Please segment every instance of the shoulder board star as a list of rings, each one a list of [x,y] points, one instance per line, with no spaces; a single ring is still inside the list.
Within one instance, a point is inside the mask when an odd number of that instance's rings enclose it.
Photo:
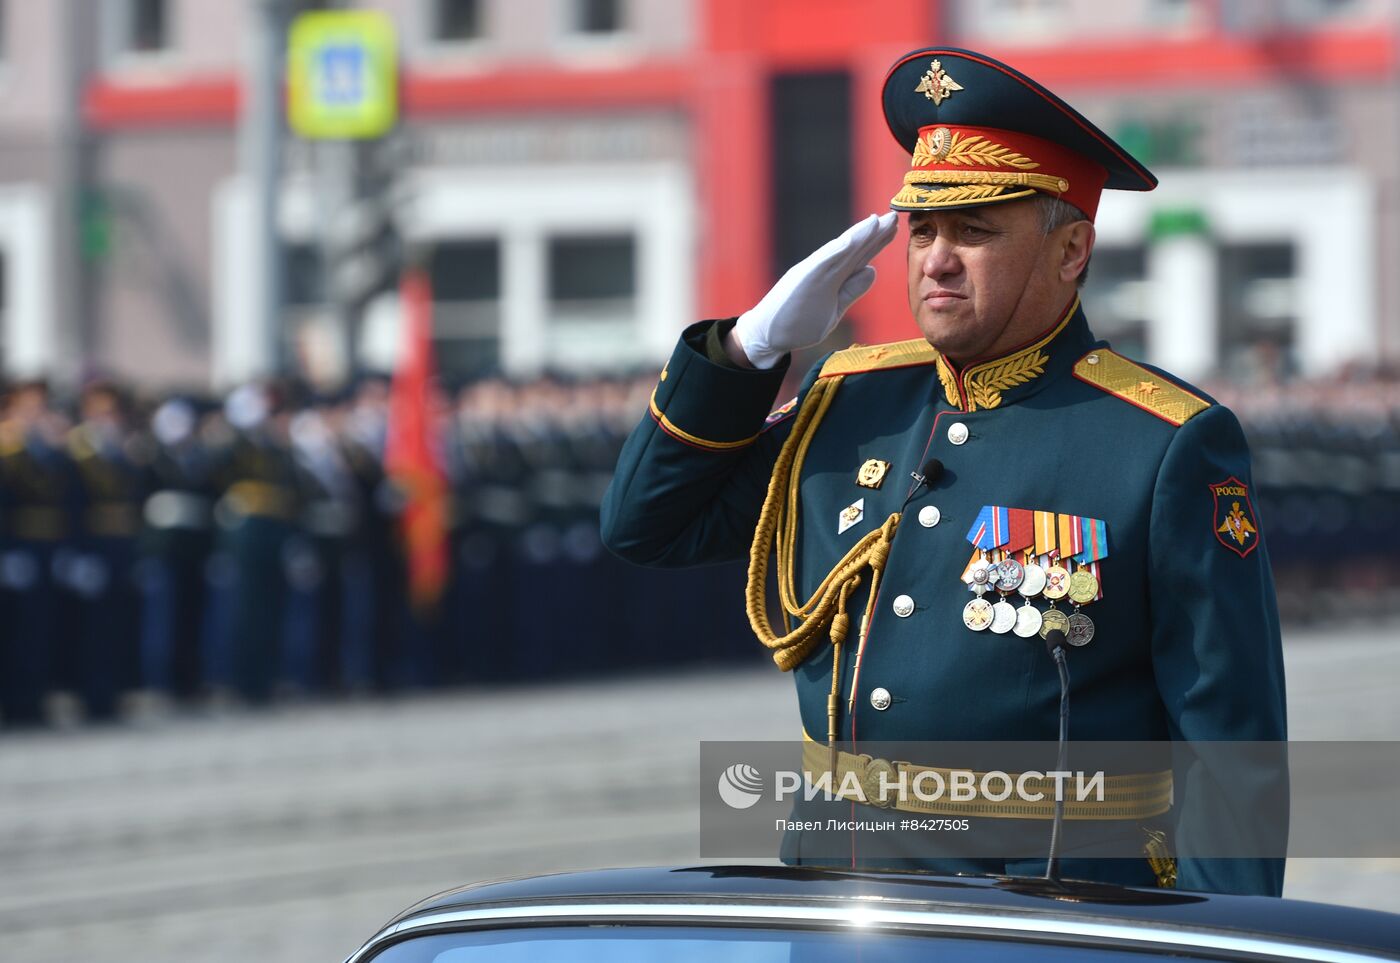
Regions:
[[[879,370],[933,364],[938,357],[938,352],[923,339],[913,339],[908,341],[866,346],[857,345],[831,355],[822,366],[819,377],[830,377]]]
[[[1205,399],[1108,349],[1100,348],[1088,353],[1076,363],[1073,370],[1078,379],[1139,407],[1178,427],[1211,405]]]

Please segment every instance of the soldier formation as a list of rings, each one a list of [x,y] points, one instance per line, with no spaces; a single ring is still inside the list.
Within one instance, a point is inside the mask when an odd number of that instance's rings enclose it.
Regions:
[[[317,397],[286,385],[245,384],[221,400],[178,397],[140,401],[112,382],[91,382],[67,405],[39,382],[15,384],[5,393],[0,433],[0,725],[111,718],[172,705],[382,692],[429,686],[551,678],[750,650],[741,616],[728,607],[672,645],[657,645],[651,627],[687,592],[740,592],[743,574],[730,566],[698,578],[633,569],[604,553],[598,537],[598,507],[623,439],[652,385],[653,372],[637,378],[481,380],[436,398],[440,461],[452,491],[447,532],[450,576],[437,605],[421,610],[410,605],[399,520],[404,498],[383,466],[390,391],[388,380],[369,378],[333,397]]]
[[[635,377],[475,381],[440,399],[441,459],[452,490],[449,586],[434,612],[414,613],[406,599],[404,560],[397,528],[401,497],[383,470],[389,382],[371,377],[333,398],[298,394],[283,386],[243,385],[221,401],[182,396],[142,402],[108,381],[89,384],[71,406],[53,398],[43,383],[17,383],[5,395],[0,431],[0,715],[7,727],[60,718],[105,719],[136,707],[231,697],[255,703],[293,695],[370,693],[438,685],[542,679],[694,659],[760,656],[737,603],[743,573],[733,564],[679,574],[638,568],[613,559],[599,544],[597,511],[622,443],[655,382],[650,370]],[[1219,385],[1212,392],[1242,415],[1253,447],[1259,513],[1265,518],[1284,616],[1296,620],[1400,609],[1385,587],[1399,583],[1394,545],[1400,538],[1400,377],[1352,374],[1246,390]],[[677,607],[705,596],[728,600],[660,644],[654,631]]]
[[[1324,379],[1286,381],[1273,379],[1246,386],[1227,384],[1211,386],[1213,395],[1237,412],[1245,427],[1252,452],[1259,513],[1268,525],[1266,537],[1275,574],[1281,616],[1287,621],[1332,623],[1354,616],[1400,615],[1400,554],[1395,550],[1400,541],[1400,370],[1356,366]]]

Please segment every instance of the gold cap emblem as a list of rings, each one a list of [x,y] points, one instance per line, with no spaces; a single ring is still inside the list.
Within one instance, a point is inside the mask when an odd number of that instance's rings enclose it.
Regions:
[[[925,74],[916,88],[916,92],[922,93],[938,106],[953,93],[964,89],[943,70],[940,60],[935,59],[931,63],[930,69]]]
[[[952,145],[952,133],[947,127],[938,127],[933,131],[930,142],[932,160],[939,163],[946,158]]]
[[[879,489],[882,485],[891,463],[877,459],[869,459],[858,469],[857,484],[865,488]]]

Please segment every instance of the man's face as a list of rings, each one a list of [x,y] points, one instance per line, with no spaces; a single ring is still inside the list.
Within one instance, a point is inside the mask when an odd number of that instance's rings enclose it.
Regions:
[[[1062,308],[1063,293],[1056,264],[1059,247],[1042,233],[1037,206],[1030,199],[961,210],[916,212],[909,216],[908,285],[911,310],[922,335],[935,347],[959,362],[981,357],[994,348],[1009,347],[1035,335],[1055,319],[1046,316]]]

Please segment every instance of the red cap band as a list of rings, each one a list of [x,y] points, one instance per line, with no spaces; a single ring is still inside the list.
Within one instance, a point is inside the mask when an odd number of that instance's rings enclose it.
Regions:
[[[1090,220],[1094,218],[1108,172],[1102,165],[1060,145],[1029,134],[993,128],[950,125],[934,125],[921,129],[906,182],[932,188],[941,185],[981,184],[1001,184],[1011,188],[1032,189],[1059,197],[1083,211]]]

